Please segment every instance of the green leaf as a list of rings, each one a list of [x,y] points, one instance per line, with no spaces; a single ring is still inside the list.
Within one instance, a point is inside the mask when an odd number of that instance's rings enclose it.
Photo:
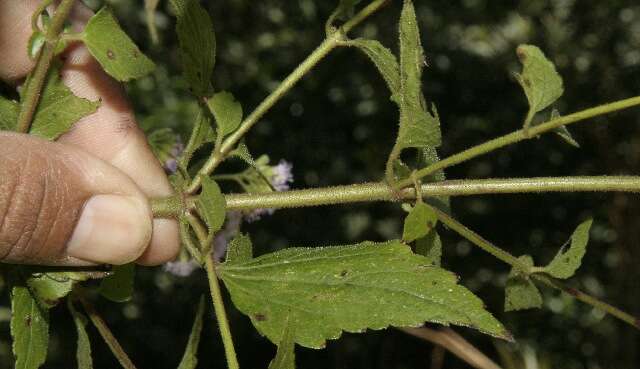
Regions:
[[[437,222],[437,216],[434,210],[428,205],[422,202],[417,202],[405,219],[402,239],[407,243],[423,237],[433,230]]]
[[[83,32],[83,39],[85,44],[92,55],[100,64],[107,73],[119,81],[126,81],[142,77],[154,71],[156,65],[146,56],[140,50],[121,28],[116,19],[107,7],[103,7],[93,16],[89,20]]]
[[[523,66],[522,74],[514,74],[517,80],[523,89],[527,98],[529,105],[529,110],[524,125],[525,129],[529,126],[535,114],[545,109],[558,99],[563,93],[563,82],[561,77],[557,72],[553,63],[546,58],[544,54],[538,47],[531,45],[519,45],[516,51],[518,57]]]
[[[250,239],[248,235],[244,234],[239,234],[233,238],[229,244],[226,255],[225,261],[231,263],[237,263],[246,261],[250,260],[253,256],[252,244]]]
[[[482,301],[465,288],[457,284],[457,278],[453,273],[431,265],[424,257],[413,254],[407,245],[397,240],[379,244],[368,242],[350,246],[315,248],[290,248],[245,261],[227,262],[219,266],[218,270],[237,308],[249,316],[257,330],[275,343],[281,342],[287,316],[294,332],[295,342],[305,347],[320,348],[325,345],[325,340],[338,338],[342,331],[361,332],[366,329],[381,329],[391,326],[415,326],[426,321],[467,326],[498,337],[509,339],[510,335],[494,317],[484,309]]]
[[[197,150],[207,143],[214,142],[216,138],[216,134],[211,125],[209,114],[204,107],[200,107],[197,114],[190,139],[183,153],[184,158],[189,162],[196,150]]]
[[[20,107],[16,101],[10,100],[0,95],[0,131],[14,131],[16,125]]]
[[[281,341],[277,345],[277,350],[275,358],[269,363],[268,369],[295,369],[295,343],[294,339],[295,337],[294,332],[289,322],[289,318],[288,316],[284,325],[284,330],[281,336],[282,337]]]
[[[224,222],[226,205],[225,200],[217,183],[209,177],[202,177],[202,191],[196,202],[196,207],[208,226],[210,234],[219,230],[222,226]]]
[[[248,148],[246,144],[242,141],[236,146],[234,150],[229,153],[229,157],[237,157],[244,161],[252,167],[255,167],[256,165],[255,161]]]
[[[573,147],[580,148],[579,143],[575,140],[566,126],[561,126],[554,129],[553,132],[557,135],[564,141]],[[551,113],[550,119],[552,120],[560,118],[560,114],[557,109],[553,109]]]
[[[75,96],[67,86],[60,79],[58,68],[55,67],[50,70],[44,86],[43,92],[31,125],[30,134],[35,135],[50,140],[54,140],[71,128],[73,124],[82,118],[95,112],[100,103],[98,101],[94,102]]]
[[[354,16],[355,6],[362,0],[340,0],[338,6],[334,12],[336,18],[340,20],[347,20]]]
[[[234,96],[228,92],[224,91],[215,94],[214,96],[207,100],[207,104],[213,115],[216,121],[216,124],[218,128],[218,134],[224,137],[225,136],[235,131],[239,127],[242,120],[243,113],[241,104],[235,100]]]
[[[200,341],[203,322],[203,317],[205,306],[205,300],[203,296],[201,296],[195,318],[185,351],[178,367],[178,369],[195,369],[198,363],[197,354],[198,346]]]
[[[211,77],[215,63],[216,47],[215,35],[210,17],[197,0],[171,0],[177,19],[176,29],[180,48],[183,71],[193,93],[198,96],[205,97],[209,97],[213,89],[211,85]]]
[[[398,96],[400,93],[401,88],[400,75],[400,68],[397,59],[389,49],[385,47],[379,42],[375,40],[361,39],[355,39],[346,43],[346,45],[356,47],[367,55],[369,58],[375,65],[390,89],[392,101],[393,100],[399,103]]]
[[[75,325],[78,338],[77,339],[77,344],[76,357],[78,369],[93,369],[93,363],[91,353],[91,346],[89,337],[86,330],[86,327],[88,320],[85,316],[74,307],[72,299],[67,299],[67,305],[72,317]]]
[[[175,159],[174,154],[175,156],[174,150],[179,141],[178,140],[178,135],[170,128],[163,128],[152,131],[147,137],[147,140],[151,149],[155,156],[162,163],[164,163],[171,159]]]
[[[520,310],[535,308],[540,308],[543,302],[542,297],[538,289],[530,279],[528,275],[521,273],[517,268],[513,268],[510,272],[506,283],[504,308],[506,312]],[[530,268],[534,266],[533,259],[528,255],[524,255],[518,258],[518,259]]]
[[[415,244],[415,248],[416,254],[424,256],[425,258],[431,265],[439,267],[441,265],[442,249],[442,245],[441,240],[438,233],[434,229],[425,236],[416,240]]]
[[[12,310],[10,327],[13,340],[13,352],[16,358],[15,369],[37,369],[44,363],[46,359],[49,340],[49,314],[48,310],[42,307],[27,288],[23,286],[13,286],[11,296],[11,302]]]
[[[113,273],[102,280],[99,289],[100,294],[104,297],[115,302],[122,302],[129,301],[132,297],[134,287],[135,269],[135,264],[132,263],[113,267]]]
[[[589,233],[593,220],[594,219],[588,219],[579,225],[573,233],[570,240],[570,246],[568,250],[563,246],[558,253],[548,265],[544,269],[545,272],[556,278],[565,279],[573,276],[576,270],[580,267],[582,259],[586,251],[586,247],[589,239]]]
[[[88,279],[88,277],[72,272],[50,272],[48,273],[33,273],[26,281],[28,287],[32,294],[43,307],[49,308],[57,305],[60,299],[64,297],[70,293],[77,282]]]

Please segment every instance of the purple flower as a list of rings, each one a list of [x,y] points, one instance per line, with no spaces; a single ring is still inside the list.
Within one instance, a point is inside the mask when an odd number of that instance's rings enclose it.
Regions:
[[[226,214],[226,220],[222,230],[219,231],[215,236],[213,242],[213,250],[214,260],[219,261],[226,255],[227,246],[229,241],[239,233],[242,220],[242,216],[241,212],[231,211]]]
[[[174,145],[168,154],[168,158],[164,161],[164,168],[170,175],[176,172],[178,168],[178,164],[177,160],[180,156],[184,150],[184,145],[178,136]]]
[[[199,265],[193,260],[187,260],[185,261],[181,260],[170,262],[164,264],[163,269],[167,272],[179,277],[186,277],[192,274],[195,269],[199,268]]]
[[[293,165],[282,158],[277,165],[270,168],[270,174],[267,176],[274,189],[279,192],[287,191],[290,189],[290,185],[294,180],[292,172]],[[250,223],[259,220],[264,215],[272,215],[275,211],[275,209],[266,208],[268,209],[257,209],[245,214],[245,220]]]

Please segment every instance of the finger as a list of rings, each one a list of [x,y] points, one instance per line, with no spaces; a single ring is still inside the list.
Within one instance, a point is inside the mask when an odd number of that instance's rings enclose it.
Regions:
[[[31,16],[38,6],[38,1],[34,0],[9,1],[3,0],[0,3],[0,78],[8,82],[14,82],[23,77],[33,68],[34,64],[27,55],[27,44],[31,34]]]
[[[149,203],[146,197],[128,176],[109,164],[77,148],[47,141],[32,136],[4,132],[0,137],[0,261],[15,263],[54,265],[87,265],[95,263],[122,264],[136,260],[145,250],[150,241],[152,229],[152,217]]]

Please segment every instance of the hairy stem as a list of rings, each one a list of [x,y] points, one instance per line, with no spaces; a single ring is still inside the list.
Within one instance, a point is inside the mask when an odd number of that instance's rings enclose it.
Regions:
[[[105,322],[97,312],[91,303],[83,296],[77,296],[88,316],[108,346],[123,368],[128,369],[137,369],[121,346]]]
[[[314,67],[345,39],[346,33],[359,24],[386,4],[389,0],[375,0],[365,7],[350,20],[344,24],[337,30],[329,35],[291,74],[282,81],[276,89],[272,92],[260,103],[256,109],[245,118],[236,131],[231,134],[223,141],[221,145],[206,162],[200,170],[186,191],[187,193],[192,194],[197,192],[201,184],[201,176],[205,176],[210,175],[213,171],[226,157],[248,131],[291,89]]]
[[[64,24],[74,4],[74,0],[62,0],[57,8],[53,18],[45,34],[45,42],[43,47],[38,54],[35,67],[29,78],[24,91],[17,122],[16,129],[17,132],[26,133],[29,131],[36,109],[40,99],[46,78],[48,72],[55,54],[55,50],[59,40],[60,35],[64,28]]]
[[[427,176],[441,169],[456,165],[474,158],[491,152],[502,147],[535,137],[539,135],[553,130],[559,127],[582,121],[586,119],[629,108],[640,105],[640,96],[626,99],[583,110],[575,113],[554,119],[527,129],[521,129],[478,145],[448,157],[433,164],[419,170],[416,173],[419,178]],[[394,188],[401,188],[409,186],[413,183],[408,179],[399,182],[395,184]]]

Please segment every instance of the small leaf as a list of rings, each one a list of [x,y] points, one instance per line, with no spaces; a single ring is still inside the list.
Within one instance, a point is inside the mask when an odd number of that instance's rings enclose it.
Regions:
[[[354,16],[355,6],[362,0],[339,0],[339,4],[334,13],[337,19],[342,20],[347,20]]]
[[[437,216],[433,209],[428,205],[422,202],[418,202],[411,210],[405,219],[403,233],[403,241],[410,242],[423,237],[433,230],[437,222]]]
[[[103,279],[100,284],[99,291],[102,296],[114,302],[122,302],[129,301],[132,297],[134,287],[135,269],[135,264],[132,263],[113,267],[113,274]]]
[[[568,250],[565,251],[565,247],[562,247],[558,253],[548,265],[544,269],[545,272],[556,278],[565,279],[573,276],[576,270],[580,267],[582,259],[586,251],[586,247],[589,239],[589,232],[593,221],[592,219],[588,219],[579,225],[571,236],[571,244]]]
[[[213,89],[211,85],[211,77],[215,63],[216,47],[216,43],[215,36],[211,20],[208,13],[203,9],[198,0],[171,0],[177,19],[176,30],[180,47],[182,67],[187,81],[191,87],[192,92],[197,96],[206,97],[210,96]]]
[[[289,322],[289,317],[287,317],[283,332],[281,341],[277,345],[277,350],[275,358],[269,363],[268,369],[295,369],[295,349],[294,332]]]
[[[88,22],[83,33],[83,39],[88,49],[92,55],[100,64],[107,73],[119,81],[127,81],[141,77],[150,73],[155,69],[155,65],[148,57],[144,55],[134,43],[120,27],[116,19],[108,8],[105,7],[98,11]]]
[[[526,274],[522,274],[518,269],[513,268],[510,272],[506,283],[504,308],[506,312],[520,310],[536,308],[540,308],[543,303],[542,297],[538,289]],[[518,259],[530,268],[534,266],[533,259],[528,255],[524,255],[518,258]]]
[[[16,358],[14,369],[37,369],[44,363],[46,359],[49,340],[49,311],[41,306],[26,287],[22,286],[13,286],[11,296],[11,304],[12,308],[10,328],[13,339],[13,352]]]
[[[249,316],[257,330],[275,343],[281,342],[287,315],[295,337],[294,341],[304,347],[323,348],[326,340],[338,338],[342,331],[361,332],[366,329],[381,329],[391,326],[415,326],[426,321],[447,325],[452,324],[468,326],[498,337],[510,339],[509,333],[483,306],[482,301],[465,288],[457,284],[457,278],[453,273],[431,265],[424,257],[413,254],[408,246],[397,240],[379,244],[368,242],[350,246],[311,248],[291,248],[244,261],[227,262],[219,266],[218,270],[237,308]]]
[[[207,143],[214,142],[216,138],[215,130],[212,128],[208,112],[206,112],[205,108],[201,107],[198,111],[193,128],[192,135],[183,153],[184,159],[186,157],[187,165],[195,152],[197,150]]]
[[[580,148],[579,143],[575,140],[566,126],[561,126],[554,129],[553,132],[557,135],[564,141],[573,147]],[[552,120],[560,118],[560,114],[557,109],[553,109],[551,113],[550,119]]]
[[[229,157],[237,157],[244,161],[252,167],[255,167],[256,165],[255,161],[252,156],[247,146],[244,142],[240,142],[234,150],[229,153]]]
[[[49,308],[55,306],[59,301],[59,300],[67,295],[72,291],[73,287],[78,281],[72,272],[51,272],[49,273],[33,273],[27,280],[27,286],[32,294],[43,307]]]
[[[10,100],[0,95],[0,131],[14,131],[16,125],[20,107],[16,101]]]
[[[239,234],[232,239],[227,250],[225,261],[231,263],[242,262],[250,260],[253,256],[252,244],[250,239],[248,235],[244,234]]]
[[[431,265],[440,267],[441,263],[442,251],[442,247],[441,240],[436,230],[432,230],[425,236],[416,240],[415,244],[415,248],[416,254],[424,256],[425,258]]]
[[[30,134],[35,135],[50,140],[54,140],[71,128],[73,124],[82,118],[95,112],[99,105],[99,102],[93,102],[86,99],[75,96],[71,91],[61,80],[57,66],[50,70],[44,86],[43,92],[31,125]]]
[[[67,299],[67,305],[73,319],[75,325],[78,338],[77,339],[77,346],[76,357],[78,369],[93,369],[93,363],[91,353],[91,346],[89,337],[86,330],[86,326],[88,321],[86,317],[74,307],[72,299]]]
[[[518,57],[523,66],[522,73],[514,75],[525,92],[529,105],[529,110],[524,125],[525,129],[529,126],[535,114],[545,109],[558,99],[563,93],[563,82],[561,77],[557,72],[553,63],[547,59],[543,52],[538,47],[531,45],[519,45],[516,51]]]
[[[207,100],[207,104],[213,115],[216,121],[216,124],[218,128],[218,134],[222,135],[223,137],[235,131],[239,126],[242,120],[243,113],[241,104],[235,100],[234,96],[231,93],[223,91],[215,94],[214,96]]]
[[[203,317],[205,306],[205,300],[203,296],[201,296],[191,331],[186,348],[180,363],[177,369],[195,369],[198,363],[197,352],[200,340],[203,323]]]
[[[345,43],[349,46],[357,47],[360,50],[366,54],[375,65],[387,84],[391,92],[392,100],[397,101],[397,97],[400,93],[401,86],[400,79],[400,68],[397,59],[389,49],[385,47],[379,42],[375,40],[361,39],[356,39]]]
[[[40,31],[34,31],[28,41],[27,48],[28,55],[30,59],[35,60],[39,51],[41,50],[45,43],[46,39],[45,35]]]
[[[211,233],[218,231],[223,225],[225,218],[225,212],[226,206],[225,199],[221,192],[219,187],[215,181],[209,177],[202,177],[202,191],[196,202],[196,206],[200,214],[204,219]]]

